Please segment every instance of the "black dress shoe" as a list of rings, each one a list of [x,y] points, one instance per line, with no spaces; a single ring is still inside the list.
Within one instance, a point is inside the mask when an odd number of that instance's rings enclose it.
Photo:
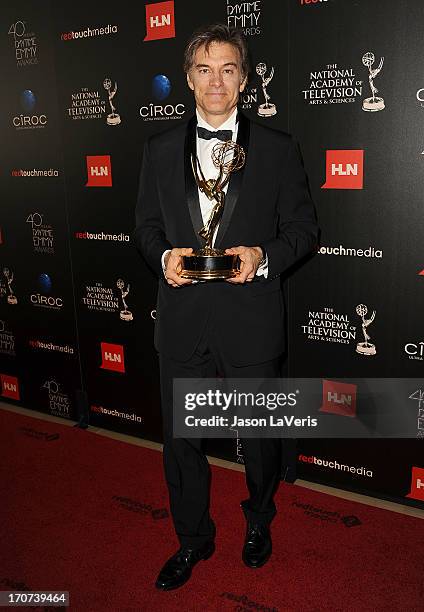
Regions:
[[[159,590],[170,590],[178,588],[188,581],[191,575],[193,567],[201,560],[206,560],[215,552],[215,545],[213,541],[209,541],[200,548],[194,549],[186,547],[181,547],[165,564],[160,572],[155,585]]]
[[[243,562],[249,567],[254,568],[258,568],[264,565],[268,560],[272,551],[272,544],[269,527],[265,525],[261,525],[250,522],[248,522],[242,556]]]

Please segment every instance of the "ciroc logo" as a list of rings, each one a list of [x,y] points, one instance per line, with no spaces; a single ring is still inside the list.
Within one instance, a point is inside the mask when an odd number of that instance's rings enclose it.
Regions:
[[[31,294],[30,299],[31,303],[35,306],[58,310],[63,307],[63,300],[61,297],[57,297],[50,294],[52,289],[52,281],[50,276],[46,273],[41,273],[38,278],[37,282],[40,289],[38,293]]]
[[[37,101],[34,93],[31,89],[26,89],[21,93],[20,100],[20,105],[24,112],[14,117],[12,121],[13,125],[17,130],[28,129],[44,128],[47,123],[47,116],[44,114],[39,114],[33,113]]]
[[[185,112],[185,105],[180,103],[174,104],[169,103],[164,105],[151,102],[148,104],[140,107],[139,112],[144,121],[161,120],[170,120],[181,119]],[[158,102],[162,102],[168,98],[172,89],[171,81],[165,74],[158,74],[153,77],[151,87],[152,95]]]

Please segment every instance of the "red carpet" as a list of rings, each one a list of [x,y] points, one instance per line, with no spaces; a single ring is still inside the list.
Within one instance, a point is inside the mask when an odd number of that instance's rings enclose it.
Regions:
[[[269,563],[258,571],[245,568],[240,557],[245,528],[239,502],[244,496],[244,474],[213,466],[212,512],[217,524],[217,551],[211,559],[196,566],[191,581],[179,590],[165,593],[155,590],[153,584],[162,563],[178,548],[167,509],[167,494],[162,475],[162,455],[158,452],[115,441],[92,433],[0,410],[1,551],[0,556],[0,590],[69,590],[72,612],[135,611],[280,611],[414,611],[423,610],[424,524],[421,520],[347,501],[292,485],[282,484],[277,495],[278,514],[273,524],[274,553]]]

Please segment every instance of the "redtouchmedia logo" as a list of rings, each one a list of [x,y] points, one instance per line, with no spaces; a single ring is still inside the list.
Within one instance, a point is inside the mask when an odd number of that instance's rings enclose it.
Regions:
[[[70,31],[65,33],[61,33],[60,38],[65,41],[75,40],[81,38],[83,38],[99,36],[115,34],[118,32],[118,26],[116,25],[108,24],[107,26],[97,27],[92,28],[88,27],[86,29],[78,31]]]
[[[298,461],[304,463],[310,464],[317,468],[328,468],[366,477],[373,478],[373,471],[365,466],[353,466],[346,464],[340,463],[334,459],[324,459],[317,457],[313,455],[309,456],[300,454],[298,456]]]
[[[105,155],[103,156],[87,156],[87,181],[86,186],[91,187],[112,187],[112,179],[111,160],[109,155]]]
[[[146,34],[144,41],[163,39],[175,37],[175,27],[174,0],[146,5]]]
[[[118,234],[113,234],[101,232],[76,231],[74,234],[75,238],[79,239],[90,240],[110,241],[117,242],[130,242],[130,235],[122,233]]]
[[[352,417],[356,417],[356,401],[357,385],[327,380],[323,380],[323,403],[319,411]]]
[[[326,180],[322,187],[324,189],[363,189],[363,170],[364,150],[326,150]]]
[[[103,369],[108,369],[114,371],[125,373],[124,352],[123,346],[115,344],[101,342],[102,363],[100,367]]]

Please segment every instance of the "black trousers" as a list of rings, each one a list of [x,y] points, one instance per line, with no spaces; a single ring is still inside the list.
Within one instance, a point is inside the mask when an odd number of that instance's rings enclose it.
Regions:
[[[203,440],[198,438],[189,439],[173,438],[173,378],[212,378],[218,375],[229,378],[271,378],[279,376],[279,359],[238,368],[228,363],[214,339],[214,317],[211,316],[196,351],[187,362],[179,362],[159,353],[164,444],[163,455],[165,475],[169,493],[170,508],[176,533],[182,546],[195,548],[215,537],[216,529],[209,512],[210,488],[210,470],[208,461],[202,449]],[[247,485],[249,497],[240,503],[246,518],[262,524],[269,524],[277,513],[273,499],[280,479],[281,469],[281,439],[260,439],[244,438],[242,442]]]

